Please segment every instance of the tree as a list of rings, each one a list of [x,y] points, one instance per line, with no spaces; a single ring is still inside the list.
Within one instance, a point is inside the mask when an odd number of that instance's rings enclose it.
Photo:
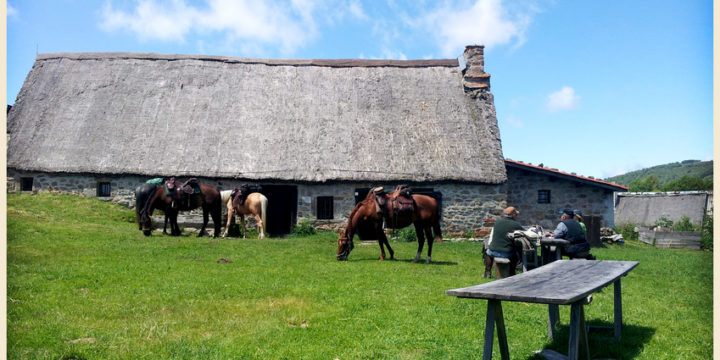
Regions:
[[[628,191],[633,192],[649,192],[660,191],[659,185],[659,181],[657,176],[651,174],[641,179],[636,179],[631,182],[628,187]]]
[[[680,191],[703,190],[712,190],[712,181],[707,181],[697,177],[688,176],[684,176],[679,179],[670,182],[666,184],[662,187],[662,191]]]

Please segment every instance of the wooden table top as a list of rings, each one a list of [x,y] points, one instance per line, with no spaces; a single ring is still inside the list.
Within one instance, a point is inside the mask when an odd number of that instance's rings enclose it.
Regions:
[[[580,300],[614,282],[637,266],[639,262],[631,261],[612,261],[600,260],[596,261],[580,260],[560,260],[517,275],[483,284],[462,288],[447,290],[447,295],[465,298],[492,299],[498,300],[549,304],[568,305]]]
[[[540,239],[540,244],[545,245],[567,245],[571,243],[568,240],[550,237],[544,237]]]

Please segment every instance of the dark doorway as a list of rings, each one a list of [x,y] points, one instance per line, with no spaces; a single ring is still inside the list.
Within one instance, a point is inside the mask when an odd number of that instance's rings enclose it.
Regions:
[[[585,224],[587,232],[587,240],[592,247],[601,247],[603,246],[602,242],[600,238],[600,230],[602,222],[603,216],[589,216],[583,216],[583,223]]]
[[[262,185],[262,192],[268,199],[267,220],[266,231],[271,236],[283,236],[290,233],[296,222],[297,210],[297,187],[290,185],[266,185]]]

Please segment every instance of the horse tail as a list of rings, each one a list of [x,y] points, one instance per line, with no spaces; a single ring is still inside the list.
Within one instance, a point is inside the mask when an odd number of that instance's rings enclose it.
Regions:
[[[434,237],[441,240],[442,239],[442,235],[440,225],[440,217],[438,213],[434,220],[432,225],[434,234]]]
[[[263,229],[263,233],[267,232],[266,231],[266,214],[268,202],[268,198],[261,194],[261,200],[260,198],[261,204],[261,217]]]
[[[229,201],[232,190],[224,190],[220,192],[221,198],[221,203],[223,204],[227,204],[228,200]]]

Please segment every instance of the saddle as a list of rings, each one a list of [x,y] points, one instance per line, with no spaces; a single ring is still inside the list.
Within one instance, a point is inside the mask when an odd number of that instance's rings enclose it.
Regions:
[[[385,193],[383,187],[375,187],[369,191],[374,195],[376,211],[381,217],[385,217],[386,213],[385,208],[386,210],[386,198]]]
[[[173,177],[168,180],[165,183],[166,194],[169,195],[176,193],[180,196],[182,193],[189,194],[200,193],[199,183],[196,178],[192,178],[188,180],[184,183],[178,181]]]
[[[401,215],[408,213],[412,213],[414,210],[414,201],[412,197],[412,190],[407,184],[402,184],[397,186],[394,194],[392,198],[392,205],[393,211],[396,216]]]
[[[178,207],[179,202],[185,202],[187,207],[189,207],[190,200],[190,196],[201,192],[198,180],[196,178],[192,178],[183,183],[173,177],[165,182],[165,194],[173,199],[171,206],[174,208]]]

